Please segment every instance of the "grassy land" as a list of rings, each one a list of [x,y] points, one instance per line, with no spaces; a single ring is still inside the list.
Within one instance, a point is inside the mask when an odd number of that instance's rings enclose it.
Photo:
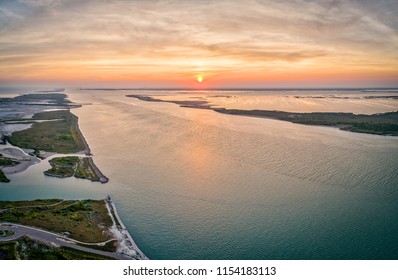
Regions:
[[[13,260],[17,259],[28,260],[101,260],[112,259],[106,257],[77,250],[70,248],[62,247],[58,248],[54,248],[40,243],[32,240],[26,237],[24,237],[14,241],[0,244],[0,259],[7,260]]]
[[[6,237],[10,236],[14,234],[14,232],[9,230],[0,230],[0,237]]]
[[[295,123],[310,125],[315,125],[332,126],[340,128],[340,129],[354,132],[384,135],[398,135],[398,112],[392,112],[380,114],[366,115],[357,115],[350,113],[296,113],[277,111],[255,110],[222,109],[213,109],[220,113],[258,117],[264,117],[287,121]]]
[[[16,162],[9,158],[0,157],[0,166],[11,166],[15,164],[16,164]]]
[[[47,122],[33,123],[31,128],[21,131],[14,132],[10,138],[11,145],[12,144],[19,147],[60,153],[71,153],[81,151],[85,149],[84,143],[79,133],[77,124],[78,118],[68,110],[55,111],[43,112],[35,114],[33,118],[35,120],[52,120]]]
[[[0,167],[5,166],[11,166],[17,164],[19,164],[18,163],[8,158],[0,157]],[[0,170],[0,182],[7,183],[11,181],[5,176],[5,175],[1,169]]]
[[[87,179],[94,181],[99,181],[100,179],[96,172],[94,170],[87,158],[83,157],[81,158],[74,156],[68,157],[60,157],[51,159],[49,162],[51,164],[52,168],[43,173],[49,176],[64,177],[69,177],[74,176],[78,178]]]
[[[112,224],[112,222],[105,205],[105,202],[101,200],[63,201],[59,204],[53,205],[55,200],[50,201],[16,202],[0,202],[0,209],[9,209],[0,213],[0,221],[19,223],[24,225],[33,226],[55,232],[59,233],[66,232],[70,232],[70,237],[79,241],[93,243],[107,241],[110,237],[105,232]]]
[[[11,182],[10,181],[6,176],[0,168],[0,182],[5,183]]]
[[[0,209],[20,208],[25,207],[43,207],[50,206],[52,205],[64,201],[61,199],[37,199],[39,200],[25,201],[0,201]]]
[[[3,243],[0,243],[0,260],[13,260],[17,259],[16,255],[17,251],[17,242],[7,242]]]
[[[136,98],[140,100],[154,102],[165,102],[174,103],[184,107],[197,108],[213,110],[217,112],[227,114],[269,118],[307,125],[317,125],[338,127],[340,129],[355,132],[382,135],[391,135],[398,136],[398,111],[379,114],[367,115],[357,115],[350,113],[330,113],[326,112],[314,113],[296,113],[280,111],[258,110],[224,109],[226,108],[212,108],[207,101],[182,101],[162,100],[150,96],[132,95],[125,95],[128,97]]]
[[[98,181],[101,179],[100,178],[96,172],[95,172],[88,159],[88,158],[85,157],[80,159],[77,170],[76,169],[75,177],[80,178],[86,178],[93,181]]]
[[[29,94],[21,95],[14,98],[15,101],[20,102],[29,102],[27,103],[36,102],[40,102],[42,105],[44,100],[45,101],[49,104],[53,105],[64,106],[71,105],[71,102],[67,99],[67,95],[62,93],[41,93],[39,94],[31,93]]]
[[[51,176],[64,177],[71,177],[75,174],[75,170],[78,164],[79,160],[79,158],[75,156],[70,156],[72,157],[64,157],[54,158],[49,161],[50,165],[51,164],[52,168],[46,171],[44,171],[44,174]]]

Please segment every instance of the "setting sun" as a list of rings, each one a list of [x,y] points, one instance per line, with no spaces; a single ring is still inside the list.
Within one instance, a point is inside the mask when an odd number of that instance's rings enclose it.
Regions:
[[[197,78],[197,80],[199,83],[203,82],[203,76],[199,75]]]

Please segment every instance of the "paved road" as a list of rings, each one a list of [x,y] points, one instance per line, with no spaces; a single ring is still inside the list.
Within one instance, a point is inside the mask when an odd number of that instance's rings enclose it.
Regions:
[[[57,234],[43,230],[26,226],[7,223],[8,224],[0,224],[0,230],[10,230],[14,232],[14,234],[10,236],[6,237],[0,237],[0,242],[5,241],[11,241],[19,238],[23,236],[27,236],[34,240],[39,241],[45,244],[58,247],[62,246],[71,248],[75,249],[89,253],[92,253],[116,259],[131,260],[131,258],[126,256],[117,254],[115,253],[102,251],[81,246],[73,242],[71,239],[67,240],[61,236]]]

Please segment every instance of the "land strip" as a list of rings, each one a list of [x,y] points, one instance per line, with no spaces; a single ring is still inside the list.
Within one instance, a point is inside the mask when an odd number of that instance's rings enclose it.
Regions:
[[[299,113],[279,111],[261,110],[244,110],[238,109],[212,108],[207,101],[183,101],[163,100],[149,96],[137,95],[125,95],[128,97],[136,98],[140,100],[152,102],[165,102],[178,104],[182,107],[205,109],[212,110],[219,113],[252,117],[256,117],[267,118],[307,125],[316,125],[336,127],[342,130],[353,132],[373,134],[381,135],[398,136],[398,111],[370,115],[347,113],[331,113],[327,112],[305,113]]]
[[[218,108],[213,110],[219,113],[244,116],[268,118],[306,125],[311,125],[332,126],[344,130],[353,132],[383,135],[398,136],[398,111],[379,114],[368,115],[347,113],[295,113],[279,111],[257,110],[242,110]]]

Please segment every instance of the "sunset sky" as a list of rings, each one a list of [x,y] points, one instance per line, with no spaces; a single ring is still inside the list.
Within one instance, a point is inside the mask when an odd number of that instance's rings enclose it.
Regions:
[[[0,86],[28,85],[121,87],[248,88],[284,87],[398,87],[398,1],[375,1],[371,0],[351,1],[303,1],[250,1],[132,1],[126,0],[112,1],[90,0],[84,1],[20,0],[0,1]],[[196,81],[200,74],[204,79],[201,84]]]

